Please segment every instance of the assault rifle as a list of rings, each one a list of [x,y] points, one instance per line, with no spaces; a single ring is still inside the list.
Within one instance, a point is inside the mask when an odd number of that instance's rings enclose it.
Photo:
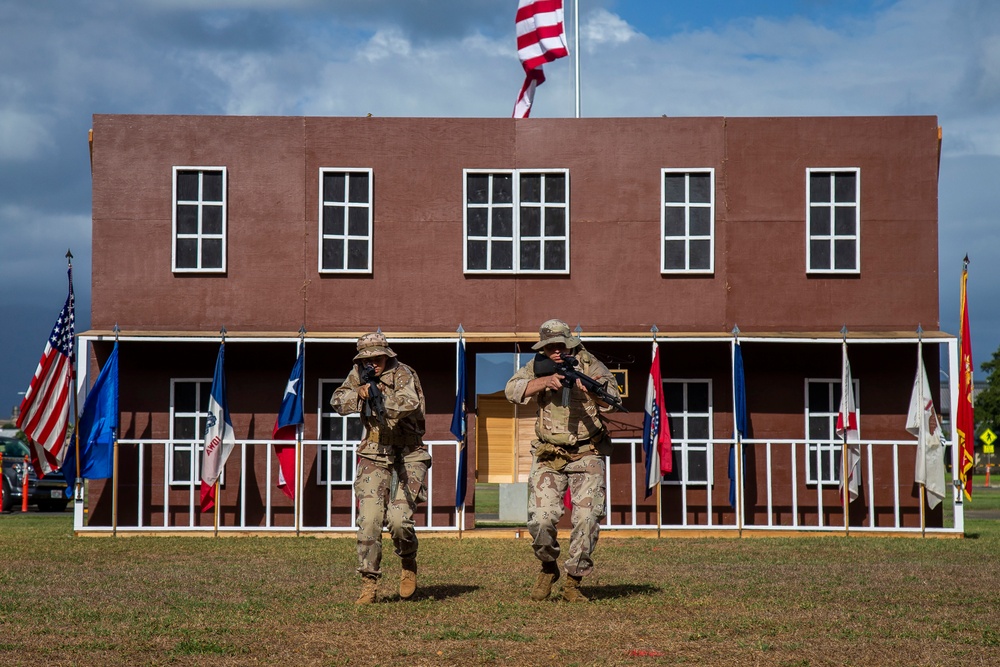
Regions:
[[[573,355],[562,355],[557,363],[544,355],[539,354],[535,356],[533,368],[536,377],[547,376],[557,374],[563,377],[561,383],[563,388],[562,403],[565,406],[569,404],[570,389],[579,381],[588,392],[596,396],[605,403],[622,412],[628,412],[619,398],[607,391],[607,382],[600,382],[577,370],[579,362]]]
[[[365,401],[363,412],[364,416],[374,417],[378,424],[384,428],[387,424],[386,411],[384,399],[384,395],[378,387],[378,380],[374,366],[365,365],[359,367],[359,375],[361,382],[369,386],[368,397]]]

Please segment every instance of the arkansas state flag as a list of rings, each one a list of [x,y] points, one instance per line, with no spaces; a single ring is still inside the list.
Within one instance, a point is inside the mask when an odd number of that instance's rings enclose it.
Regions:
[[[672,471],[672,444],[662,390],[662,380],[658,344],[653,342],[652,362],[647,389],[643,430],[643,448],[645,463],[646,490],[647,499],[660,482],[662,475]]]
[[[304,422],[302,398],[304,355],[300,344],[296,361],[289,377],[273,431],[273,440],[297,441],[298,429]],[[295,472],[296,446],[275,443],[274,446],[279,465],[279,474],[278,487],[289,498],[294,500],[296,477]]]
[[[222,343],[218,353],[209,400],[201,468],[202,477],[201,490],[201,511],[206,512],[211,510],[215,503],[215,486],[227,459],[235,445],[235,435],[228,409],[224,368],[224,343]]]
[[[860,439],[857,416],[857,412],[853,390],[853,382],[847,354],[847,345],[845,341],[842,352],[842,395],[837,419],[836,434],[847,447],[847,473],[841,475],[840,490],[841,500],[843,500],[843,494],[844,478],[848,480],[849,501],[853,501],[858,497],[861,466]]]

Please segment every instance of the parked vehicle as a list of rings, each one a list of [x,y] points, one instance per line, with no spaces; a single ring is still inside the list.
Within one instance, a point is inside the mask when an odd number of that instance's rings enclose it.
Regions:
[[[38,479],[32,466],[24,461],[29,452],[27,446],[18,439],[0,435],[0,452],[3,456],[2,469],[3,501],[1,510],[6,511],[21,509],[23,498],[23,485],[24,475],[28,474],[28,504],[37,506],[40,511],[63,511],[67,508],[66,483],[59,472]]]

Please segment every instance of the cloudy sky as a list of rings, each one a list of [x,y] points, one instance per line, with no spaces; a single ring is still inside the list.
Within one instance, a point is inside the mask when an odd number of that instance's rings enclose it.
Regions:
[[[65,251],[73,250],[79,332],[90,327],[91,189],[87,137],[93,113],[508,117],[523,76],[514,48],[513,0],[0,0],[0,349],[0,417],[5,416],[27,386],[66,293]],[[993,0],[579,0],[583,117],[644,116],[937,115],[944,134],[940,174],[939,228],[941,329],[957,334],[962,256],[971,256],[969,294],[976,367],[1000,346],[1000,297],[998,213],[1000,202],[1000,3]],[[537,93],[533,117],[574,116],[572,62],[565,58],[546,67],[547,82]]]

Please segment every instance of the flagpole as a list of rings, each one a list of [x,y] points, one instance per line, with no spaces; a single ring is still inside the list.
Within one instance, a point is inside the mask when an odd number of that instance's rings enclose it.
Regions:
[[[581,96],[580,73],[580,25],[579,0],[574,0],[574,30],[575,34],[574,41],[575,83],[575,118],[581,118]]]
[[[464,329],[461,322],[457,329],[459,336],[458,343],[456,347],[456,384],[458,392],[464,392],[465,388],[462,384],[460,376],[462,359],[461,358]],[[462,413],[463,425],[463,434],[466,438],[463,442],[459,444],[459,448],[456,453],[456,467],[457,475],[461,470],[460,464],[462,453],[462,447],[467,447],[467,431],[464,427],[465,421],[464,396],[463,397]],[[456,520],[458,524],[459,539],[462,539],[463,533],[465,514],[465,499],[464,496],[461,507],[456,507]],[[463,482],[456,475],[456,484],[459,485]],[[515,475],[516,473],[516,463],[517,457],[515,453]]]
[[[920,485],[920,518],[921,536],[926,538],[926,517],[925,513],[927,472],[926,467],[925,437],[924,428],[925,421],[924,414],[926,397],[923,396],[923,382],[922,371],[923,367],[922,356],[922,327],[918,324],[917,330],[918,338],[917,358],[918,363],[917,368],[918,398],[920,413],[920,418],[918,434],[918,454],[925,459],[921,463],[924,467],[924,480]]]
[[[70,382],[72,397],[74,434],[73,438],[77,463],[77,473],[74,485],[74,503],[83,499],[83,481],[80,476],[79,453],[79,431],[78,433],[79,410],[77,394],[76,351],[76,338],[74,325],[74,338],[71,342],[71,362],[69,366]],[[72,273],[72,253],[69,248],[66,253],[69,281],[69,293],[73,296]],[[74,295],[71,305],[75,319],[75,297]]]
[[[304,423],[296,425],[296,437],[294,469],[292,482],[294,491],[293,504],[293,514],[296,536],[300,535],[301,527],[301,518],[302,504],[301,500],[302,484],[302,447]],[[302,355],[302,380],[299,391],[303,392],[303,398],[305,393],[305,353],[304,340],[306,329],[303,323],[299,331],[300,336],[298,353]]]
[[[113,536],[117,536],[118,506],[118,479],[119,453],[118,428],[112,427],[113,456],[112,483],[112,530]],[[115,397],[116,423],[119,421],[118,412],[118,388],[116,382],[115,391]],[[114,328],[115,340],[115,345],[117,349],[119,335],[120,330],[117,321]],[[78,475],[82,467],[78,448],[77,453],[77,465]]]
[[[848,448],[849,414],[843,414],[843,405],[840,416],[843,421],[842,438],[841,498],[844,517],[845,536],[849,536],[849,512],[850,484],[848,466]],[[845,380],[843,369],[847,366],[847,331],[846,323],[842,329],[843,340],[842,345],[842,385]],[[842,387],[842,393],[852,391],[851,387]]]
[[[661,470],[657,470],[656,499],[657,529],[657,538],[661,539],[662,519],[662,472],[662,460],[659,465],[661,466]],[[655,324],[651,329],[653,337],[654,362],[656,358],[657,338],[658,329]],[[659,451],[659,434],[657,434],[656,439],[651,445]],[[669,428],[667,424],[660,424],[660,429]],[[654,410],[659,411],[658,407],[654,405]]]
[[[734,429],[736,433],[735,472],[736,500],[736,518],[739,537],[742,537],[744,518],[743,506],[742,461],[742,434],[737,421],[736,406],[735,363],[735,348],[738,343],[739,328],[735,324],[732,331],[733,335],[732,357],[733,381]]]

